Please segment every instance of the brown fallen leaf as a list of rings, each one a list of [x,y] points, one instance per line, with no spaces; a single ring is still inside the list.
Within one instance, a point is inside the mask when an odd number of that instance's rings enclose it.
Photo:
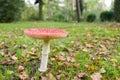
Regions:
[[[104,52],[108,50],[107,49],[106,46],[101,44],[100,46]]]
[[[80,72],[80,74],[79,72],[77,76],[80,78],[83,78],[81,77],[86,76],[86,73],[84,72]]]
[[[34,77],[32,77],[31,80],[36,80],[36,78]]]
[[[47,77],[41,76],[41,80],[49,80]]]
[[[4,65],[8,65],[16,63],[13,61],[8,60],[10,59],[5,59],[0,62],[0,63]]]
[[[17,58],[14,54],[11,58],[16,61],[17,60],[19,59]]]
[[[69,62],[65,62],[65,65],[68,67],[70,67],[70,63]]]
[[[61,80],[61,78],[63,75],[64,74],[59,74],[56,76],[57,80]]]
[[[28,47],[26,44],[24,44],[20,46],[20,48],[25,49]]]
[[[31,55],[36,55],[34,54],[36,53],[32,52],[28,51],[30,52],[26,52]]]
[[[24,68],[24,67],[20,65],[18,68],[19,73],[20,72],[23,72]]]
[[[59,62],[60,61],[65,61],[65,57],[61,55],[58,56],[57,57],[56,55],[55,60]]]
[[[97,73],[93,73],[91,76],[92,80],[101,80],[102,76],[100,73],[96,72]]]
[[[69,62],[71,61],[71,57],[67,56],[69,57],[66,57],[66,61]]]
[[[72,79],[75,80],[82,80],[80,79],[76,76]]]
[[[85,52],[88,52],[88,50],[85,46],[82,50]]]
[[[76,68],[77,68],[81,65],[76,63],[75,63],[72,65]]]
[[[73,57],[71,57],[71,62],[74,63],[75,62],[75,58]]]
[[[19,75],[20,79],[25,80],[29,78],[27,74],[25,73],[27,72],[23,72]]]
[[[88,48],[95,47],[91,44],[87,43],[86,46]]]
[[[50,72],[48,75],[48,79],[51,80],[56,80],[53,74]]]

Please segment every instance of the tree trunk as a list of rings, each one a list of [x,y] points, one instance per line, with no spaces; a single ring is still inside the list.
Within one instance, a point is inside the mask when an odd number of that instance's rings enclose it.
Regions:
[[[43,1],[41,0],[39,0],[39,20],[43,20]]]
[[[76,7],[77,17],[77,21],[80,22],[81,20],[81,14],[80,1],[78,0],[76,0]]]

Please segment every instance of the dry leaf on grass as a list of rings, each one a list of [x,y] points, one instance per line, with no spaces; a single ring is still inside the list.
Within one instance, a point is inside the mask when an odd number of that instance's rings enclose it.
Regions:
[[[18,68],[19,73],[20,72],[23,72],[24,68],[24,67],[20,65]]]
[[[106,72],[105,68],[101,68],[100,71],[100,73],[105,73]]]
[[[11,58],[16,61],[17,60],[19,59],[17,58],[14,54]]]
[[[53,74],[51,73],[48,74],[48,79],[51,80],[56,80]]]
[[[19,75],[20,79],[25,80],[29,78],[27,74],[25,73],[27,72],[23,72]]]
[[[93,73],[91,76],[92,80],[101,80],[102,76],[100,73]]]

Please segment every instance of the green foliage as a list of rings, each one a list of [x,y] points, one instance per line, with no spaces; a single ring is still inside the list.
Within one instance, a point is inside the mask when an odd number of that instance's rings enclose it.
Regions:
[[[55,16],[54,14],[51,18],[51,20],[56,21],[64,21],[67,22],[65,21],[69,22],[77,19],[76,18],[75,12],[74,14],[70,9],[63,8],[65,9],[60,9],[60,12],[56,11]]]
[[[115,21],[120,22],[120,0],[115,0],[114,3],[114,17]]]
[[[21,15],[21,12],[24,6],[24,1],[22,0],[0,0],[0,22],[12,22],[12,21],[20,19]]]
[[[95,21],[96,17],[96,15],[94,14],[89,14],[87,17],[86,21],[88,22],[92,22]]]
[[[62,13],[58,13],[56,14],[51,18],[55,21],[65,21],[65,17]]]
[[[111,21],[113,18],[113,12],[111,11],[103,11],[100,15],[100,19],[102,22],[107,21]]]
[[[35,9],[33,8],[35,7],[26,7],[22,13],[21,18],[21,20],[38,20],[39,19],[38,15],[38,11]]]

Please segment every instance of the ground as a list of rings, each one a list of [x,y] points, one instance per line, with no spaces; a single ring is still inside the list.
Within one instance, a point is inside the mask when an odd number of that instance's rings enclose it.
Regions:
[[[4,23],[0,23],[0,80],[17,80],[21,79],[28,80],[40,80],[38,79],[47,80],[81,80],[79,79],[86,80],[101,80],[99,79],[106,80],[120,80],[120,25],[117,23],[98,23],[100,22],[93,23],[89,23],[83,22],[79,23],[73,22],[74,23],[54,22],[40,22],[33,21],[29,22],[24,22]],[[48,70],[44,73],[39,73],[38,69],[40,65],[41,51],[43,43],[43,41],[41,40],[33,39],[29,37],[24,34],[23,30],[30,28],[58,28],[66,30],[69,34],[66,38],[60,39],[56,39],[51,41],[51,51],[49,57],[48,66]]]

